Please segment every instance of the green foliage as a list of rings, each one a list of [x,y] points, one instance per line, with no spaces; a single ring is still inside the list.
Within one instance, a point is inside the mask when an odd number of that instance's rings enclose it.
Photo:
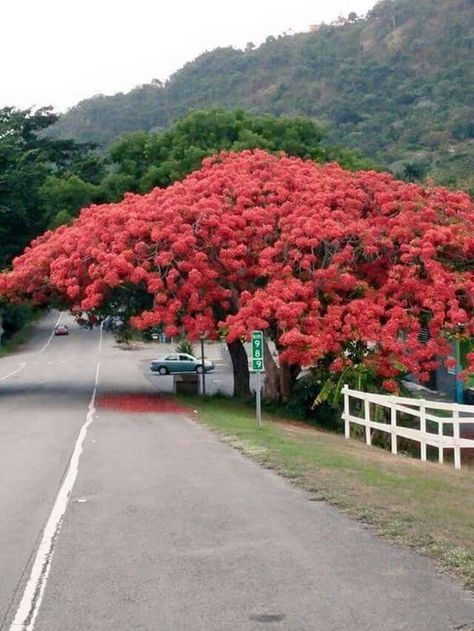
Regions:
[[[102,183],[102,190],[109,199],[116,200],[125,190],[146,192],[157,186],[166,186],[200,167],[203,158],[224,150],[240,151],[246,149],[262,148],[272,152],[284,151],[288,154],[323,162],[336,160],[348,168],[363,168],[374,165],[361,158],[356,152],[339,147],[328,147],[323,144],[324,130],[308,118],[267,115],[257,116],[243,110],[228,111],[223,108],[191,112],[165,132],[159,133],[134,132],[123,136],[112,143],[109,154],[110,160],[114,167],[114,172],[109,174]]]
[[[15,305],[13,304],[0,307],[0,322],[3,329],[3,333],[1,337],[1,343],[5,343],[13,337],[17,333],[27,326],[35,317],[35,310],[26,305]]]
[[[50,219],[48,227],[50,230],[54,230],[62,225],[68,224],[75,218],[66,210],[59,211]]]
[[[102,178],[105,171],[104,161],[88,145],[80,145],[70,140],[54,140],[44,135],[44,131],[58,119],[49,107],[35,111],[4,108],[0,111],[0,269],[8,264],[15,255],[19,254],[30,241],[49,226],[54,227],[74,216],[81,207],[90,203],[99,192],[94,182]]]
[[[345,368],[340,374],[335,375],[329,371],[325,365],[321,365],[315,368],[312,372],[312,379],[315,383],[320,384],[320,390],[312,405],[313,410],[322,404],[326,403],[335,409],[341,405],[343,388],[346,384],[350,387],[361,391],[385,393],[382,384],[383,378],[379,377],[374,369],[362,364],[356,364]]]
[[[9,108],[4,108],[0,113],[0,268],[5,264],[26,245],[29,239],[37,234],[44,226],[43,210],[37,203],[39,189],[48,173],[46,148],[37,138],[37,133],[52,122],[49,110],[40,110],[34,115],[29,112],[22,112]]]
[[[321,381],[311,374],[307,374],[298,379],[293,389],[290,401],[285,405],[289,413],[305,420],[334,431],[342,431],[343,427],[339,408],[326,401],[322,403],[315,409],[314,403],[322,389]]]
[[[134,191],[136,188],[136,183],[132,175],[121,173],[111,172],[106,175],[102,181],[100,186],[101,196],[103,197],[103,201],[116,202],[121,200],[126,192]]]
[[[84,181],[78,176],[74,174],[69,174],[61,177],[54,175],[48,176],[39,190],[40,199],[44,207],[53,219],[49,227],[56,227],[63,222],[59,219],[67,216],[70,218],[75,216],[81,208],[89,204],[96,196],[98,191],[96,186]]]
[[[194,348],[192,342],[186,339],[187,338],[183,338],[181,339],[180,339],[175,349],[177,353],[184,353],[189,354],[195,356]]]
[[[331,429],[343,430],[341,415],[343,399],[343,388],[346,384],[353,389],[368,392],[387,394],[383,386],[384,378],[377,375],[375,369],[361,363],[354,363],[346,368],[340,373],[336,374],[330,370],[331,358],[327,358],[298,379],[289,406],[290,411],[301,414],[305,419],[314,420],[318,423],[327,425]],[[359,349],[354,345],[351,350],[353,357],[357,356]],[[405,390],[400,379],[396,382],[400,391]]]
[[[309,116],[324,123],[329,133],[325,142],[354,148],[403,177],[405,164],[409,164],[407,178],[433,177],[442,184],[473,189],[472,168],[474,152],[472,86],[474,82],[474,3],[469,0],[382,0],[363,20],[353,13],[331,25],[323,25],[314,32],[268,38],[258,49],[249,44],[244,51],[224,47],[204,54],[175,73],[166,84],[157,82],[134,89],[131,93],[85,100],[67,113],[53,129],[55,135],[108,144],[119,135],[129,131],[163,129],[193,108],[200,109],[208,107],[245,108],[252,112]],[[177,179],[176,171],[171,162],[161,172],[153,171],[142,184],[146,188],[162,181]],[[242,136],[245,146],[251,146],[255,139],[251,129]],[[283,140],[290,154],[295,151],[290,137]],[[161,164],[161,158],[153,157],[153,164]],[[208,146],[216,145],[211,133]],[[133,174],[140,179],[145,174]]]

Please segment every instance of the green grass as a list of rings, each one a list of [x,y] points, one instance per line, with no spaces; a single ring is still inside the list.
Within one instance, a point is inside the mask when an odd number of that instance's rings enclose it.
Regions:
[[[380,535],[416,549],[436,559],[441,567],[462,578],[467,586],[474,590],[474,469],[467,467],[460,472],[447,465],[420,462],[409,457],[395,456],[379,448],[371,448],[356,440],[346,441],[343,436],[310,427],[300,422],[286,421],[275,415],[265,414],[262,429],[256,429],[254,411],[250,406],[229,399],[217,398],[198,399],[194,397],[181,399],[196,410],[198,419],[218,433],[221,439],[310,492],[314,501],[328,501],[358,519],[372,525]]]

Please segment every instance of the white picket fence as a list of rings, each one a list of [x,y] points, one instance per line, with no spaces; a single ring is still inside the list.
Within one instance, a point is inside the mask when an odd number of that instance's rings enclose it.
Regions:
[[[427,446],[432,446],[438,449],[438,456],[440,464],[444,462],[445,450],[449,449],[454,451],[454,465],[456,469],[461,469],[461,449],[474,449],[474,439],[466,438],[461,435],[467,431],[474,435],[474,406],[384,395],[362,392],[350,389],[347,385],[343,387],[344,399],[344,411],[342,417],[345,424],[345,437],[349,440],[351,424],[356,424],[365,427],[365,435],[368,446],[372,444],[372,430],[378,430],[391,435],[391,452],[396,455],[398,451],[398,436],[420,443],[421,461],[427,461]],[[371,409],[374,410],[374,405],[390,409],[390,422],[379,422],[371,419]],[[401,426],[397,417],[398,413],[408,415],[417,419],[418,428]],[[355,399],[363,402],[362,410],[363,416],[357,416],[351,413],[351,399]],[[435,412],[444,412],[447,416],[441,416]]]

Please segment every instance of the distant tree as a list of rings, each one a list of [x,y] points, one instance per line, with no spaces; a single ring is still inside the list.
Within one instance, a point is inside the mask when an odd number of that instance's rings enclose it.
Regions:
[[[19,253],[30,240],[47,226],[47,214],[44,207],[39,200],[39,191],[51,171],[57,159],[57,169],[63,168],[66,158],[66,147],[64,141],[54,141],[40,137],[39,133],[54,122],[57,118],[48,107],[34,112],[27,110],[23,111],[12,108],[0,109],[0,268],[7,264],[15,254]]]
[[[373,164],[363,159],[354,151],[324,145],[324,129],[308,118],[267,115],[257,116],[243,110],[212,109],[192,112],[178,121],[167,131],[154,134],[135,132],[117,139],[111,146],[109,157],[115,168],[114,173],[108,176],[103,184],[104,193],[110,196],[112,192],[110,183],[117,184],[117,178],[123,178],[130,191],[146,192],[157,186],[166,186],[200,167],[203,158],[225,150],[263,149],[276,153],[282,151],[288,154],[321,162],[337,161],[347,168],[367,168]],[[114,190],[111,199],[116,200],[120,190]]]
[[[74,174],[66,176],[60,177],[53,175],[48,176],[39,190],[39,198],[43,203],[45,209],[47,209],[49,227],[51,227],[51,221],[53,221],[55,226],[60,225],[58,218],[68,216],[70,219],[77,215],[79,210],[89,204],[97,196],[97,187],[83,180],[78,176]]]
[[[73,216],[81,206],[90,203],[95,191],[94,185],[88,182],[87,178],[102,178],[104,171],[101,167],[103,160],[87,145],[81,145],[71,140],[54,140],[42,133],[59,118],[50,108],[42,108],[35,111],[8,107],[0,110],[0,270],[36,236],[47,228],[50,221],[61,210]],[[86,180],[75,174],[80,173]]]
[[[409,162],[403,165],[403,179],[411,182],[422,180],[426,173],[426,166],[422,164],[413,162]]]
[[[103,155],[97,152],[93,146],[89,149],[88,145],[85,145],[84,152],[79,154],[72,162],[70,166],[69,172],[75,174],[85,182],[94,185],[99,185],[107,173],[107,163]]]

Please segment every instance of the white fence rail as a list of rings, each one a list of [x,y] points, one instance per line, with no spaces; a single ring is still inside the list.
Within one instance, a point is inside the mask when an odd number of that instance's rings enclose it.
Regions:
[[[444,462],[446,449],[454,450],[454,465],[456,469],[461,469],[461,450],[466,449],[474,450],[474,406],[368,393],[352,390],[347,385],[343,387],[344,399],[344,411],[342,417],[345,424],[345,438],[350,438],[351,423],[365,427],[366,444],[372,445],[372,430],[378,430],[391,435],[391,450],[394,455],[398,453],[398,436],[420,443],[421,461],[427,461],[427,446],[438,448],[438,458],[440,463]],[[381,422],[374,419],[375,405],[390,410],[389,422]],[[363,416],[357,416],[351,413],[351,398],[362,402],[361,409]],[[398,413],[414,417],[416,427],[406,427],[402,423]],[[469,433],[473,438],[462,436]]]

